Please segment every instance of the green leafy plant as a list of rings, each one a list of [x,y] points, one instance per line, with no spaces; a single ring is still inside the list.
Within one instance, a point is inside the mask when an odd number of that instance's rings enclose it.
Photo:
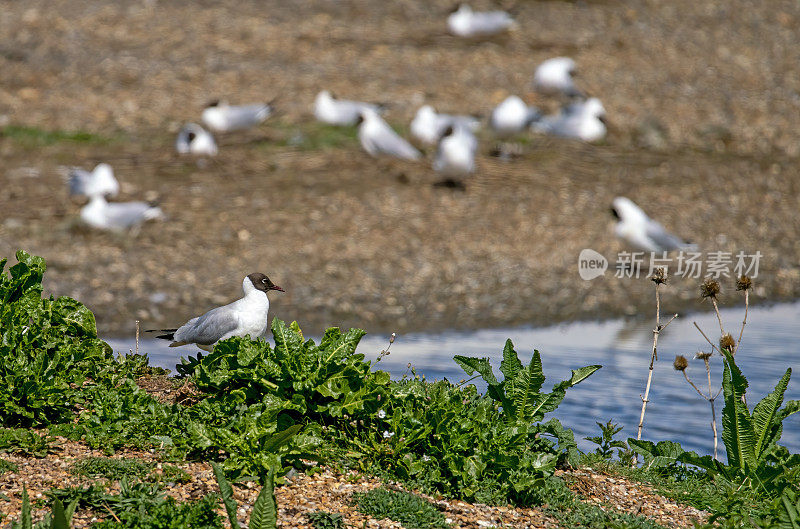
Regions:
[[[111,480],[131,479],[132,478],[150,482],[155,481],[185,483],[190,481],[191,477],[187,472],[173,465],[163,464],[160,469],[156,469],[156,463],[130,458],[89,457],[73,464],[69,469],[72,474],[96,478],[100,477]]]
[[[97,338],[94,316],[84,305],[68,297],[43,299],[41,282],[46,267],[43,259],[18,250],[16,257],[19,262],[4,273],[7,259],[0,260],[0,421],[9,426],[36,426],[65,421],[70,417],[75,394],[87,378],[98,376],[100,369],[112,359],[112,352],[109,346]]]
[[[315,529],[345,529],[345,524],[343,516],[338,513],[331,513],[318,510],[307,513],[306,516],[309,521]]]
[[[679,443],[671,441],[662,441],[655,443],[648,441],[629,438],[628,442],[632,450],[643,456],[644,461],[643,465],[645,469],[662,470],[671,468],[679,464],[682,457],[685,453],[688,455],[684,457],[697,457],[697,453],[685,451]]]
[[[53,500],[51,512],[45,515],[44,519],[33,525],[29,498],[26,487],[23,483],[22,502],[22,507],[19,519],[11,525],[12,529],[69,529],[69,524],[72,517],[77,506],[77,501],[73,501],[65,508],[62,502],[57,498]]]
[[[601,435],[585,437],[584,439],[589,441],[599,446],[595,450],[595,454],[604,459],[612,459],[615,447],[617,450],[617,455],[622,459],[624,453],[630,450],[628,444],[624,441],[614,439],[615,435],[622,431],[623,427],[613,423],[613,420],[610,420],[605,423],[595,422],[601,431]]]
[[[800,454],[790,454],[777,444],[781,436],[784,419],[800,410],[800,401],[788,401],[785,406],[781,407],[791,374],[791,367],[787,370],[772,392],[763,398],[750,412],[744,400],[748,383],[728,351],[722,351],[725,357],[723,375],[723,392],[725,404],[722,417],[723,430],[722,437],[726,449],[728,464],[724,464],[708,456],[699,457],[695,454],[687,453],[680,457],[681,461],[699,466],[714,476],[736,485],[771,494],[780,493],[790,482],[785,478],[797,475],[800,468]]]
[[[500,403],[506,420],[510,422],[530,423],[541,421],[546,413],[554,411],[564,398],[567,389],[581,382],[603,366],[591,365],[572,371],[572,377],[555,385],[550,393],[544,393],[540,391],[545,379],[542,369],[541,358],[538,350],[534,350],[533,356],[528,366],[523,365],[514,349],[511,340],[507,340],[503,352],[503,358],[500,369],[505,378],[500,383],[493,373],[488,358],[479,358],[457,355],[453,358],[470,376],[476,371],[488,385],[487,395]]]
[[[250,517],[248,528],[255,529],[273,529],[277,527],[277,504],[274,492],[275,469],[271,468],[262,481],[262,489],[259,493],[253,506],[253,510]],[[237,517],[237,506],[233,494],[233,488],[225,477],[224,472],[218,464],[212,463],[212,467],[217,480],[232,529],[240,529]]]
[[[379,488],[363,493],[354,493],[352,500],[358,510],[363,513],[379,519],[387,518],[401,523],[405,528],[410,529],[444,528],[449,527],[443,514],[430,502],[416,495],[401,491],[395,491]]]
[[[27,429],[19,428],[0,428],[0,452],[19,453],[40,458],[44,457],[55,449],[56,439],[45,432],[39,432]]]

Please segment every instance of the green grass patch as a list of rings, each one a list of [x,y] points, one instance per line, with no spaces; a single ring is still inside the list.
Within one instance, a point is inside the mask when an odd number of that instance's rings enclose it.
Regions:
[[[359,511],[378,519],[386,518],[399,522],[408,529],[449,528],[443,514],[430,502],[414,494],[398,491],[392,491],[385,489],[374,489],[365,493],[357,493],[353,495],[353,502]]]
[[[164,464],[158,472],[156,463],[129,458],[117,458],[91,457],[73,464],[70,468],[70,472],[76,475],[97,478],[103,478],[111,480],[136,479],[149,482],[168,482],[185,483],[191,480],[189,473],[173,465]]]
[[[92,144],[106,144],[111,143],[115,139],[86,131],[64,131],[58,130],[52,131],[30,126],[16,125],[6,125],[0,129],[0,137],[12,140],[29,147],[37,147],[50,145],[61,142],[70,142]]]
[[[345,529],[345,524],[343,516],[338,513],[331,513],[317,510],[306,514],[306,517],[315,529]]]
[[[3,460],[5,459],[0,459],[0,474],[8,472],[14,472],[18,469],[17,465],[9,461]]]

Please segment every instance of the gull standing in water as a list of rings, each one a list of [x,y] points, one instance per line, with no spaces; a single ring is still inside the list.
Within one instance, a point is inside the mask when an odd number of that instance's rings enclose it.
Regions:
[[[81,209],[80,217],[86,224],[95,228],[114,231],[121,231],[135,227],[148,220],[163,219],[164,215],[161,209],[144,202],[132,202],[108,203],[102,194],[93,194],[90,199],[89,203]]]
[[[119,193],[119,184],[114,175],[113,170],[109,164],[105,163],[100,163],[90,172],[80,168],[71,168],[68,174],[68,184],[71,195],[92,196],[94,195],[115,196]]]
[[[356,124],[362,112],[366,110],[370,110],[378,113],[381,106],[373,104],[348,100],[336,99],[328,90],[323,90],[316,96],[314,104],[314,115],[320,121],[333,125],[343,126]]]
[[[499,11],[475,12],[467,4],[461,4],[458,9],[450,14],[447,20],[448,29],[452,34],[462,37],[472,37],[487,36],[503,32],[514,26],[514,21],[510,14],[504,11]]]
[[[265,337],[268,326],[269,299],[266,294],[271,290],[285,292],[282,288],[272,283],[268,277],[261,273],[252,273],[245,277],[242,283],[244,297],[231,303],[211,310],[200,316],[191,319],[177,329],[148,330],[147,332],[166,332],[156,337],[171,341],[170,348],[193,343],[202,349],[210,351],[216,342],[235,336],[243,337],[248,335],[253,339]]]
[[[535,89],[543,94],[552,95],[557,95],[562,94],[568,97],[582,97],[582,93],[575,87],[573,77],[575,74],[575,61],[567,57],[556,57],[544,61],[537,68],[534,74],[533,83]]]
[[[611,212],[618,221],[615,227],[615,235],[636,249],[647,252],[663,252],[682,249],[691,250],[696,249],[696,245],[690,244],[679,237],[670,233],[659,223],[648,217],[642,209],[629,199],[625,197],[616,197],[612,203]]]
[[[437,113],[431,105],[425,105],[420,107],[410,125],[410,134],[424,143],[435,144],[449,127],[457,127],[466,128],[472,131],[476,131],[480,126],[479,120],[475,117],[463,115],[453,115]]]
[[[187,154],[187,153],[204,156],[215,156],[218,152],[217,144],[210,132],[207,131],[200,126],[194,123],[187,123],[181,130],[178,135],[176,142],[176,149],[179,154]]]
[[[216,132],[227,132],[245,129],[255,126],[263,122],[272,114],[274,109],[271,104],[265,103],[251,104],[234,106],[230,105],[226,102],[214,101],[207,106],[203,111],[201,117],[203,123],[210,129]]]
[[[408,160],[417,160],[421,158],[421,153],[392,129],[375,111],[368,109],[361,112],[358,122],[359,126],[358,133],[359,141],[366,152],[375,157],[381,154],[385,154]]]

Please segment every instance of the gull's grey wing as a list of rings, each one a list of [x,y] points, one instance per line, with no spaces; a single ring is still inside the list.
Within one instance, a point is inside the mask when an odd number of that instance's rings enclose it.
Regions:
[[[649,220],[646,227],[646,235],[651,240],[663,251],[673,250],[683,248],[689,246],[686,242],[680,238],[668,232],[662,225],[655,221]]]
[[[78,168],[72,168],[68,175],[68,180],[69,190],[71,195],[87,195],[88,184],[92,176],[91,172]]]
[[[219,339],[237,328],[239,323],[235,313],[228,306],[224,306],[213,309],[201,316],[193,319],[177,330],[174,335],[175,341],[205,345],[211,345],[218,341]]]
[[[107,207],[107,220],[109,227],[116,228],[127,228],[153,217],[150,214],[152,210],[156,210],[158,208],[153,208],[144,202],[128,202],[126,203],[109,203]]]
[[[271,106],[264,104],[254,104],[250,105],[246,105],[232,106],[225,109],[227,120],[228,118],[229,128],[234,129],[246,128],[258,124],[267,118],[271,113]]]
[[[500,11],[493,11],[491,12],[475,13],[472,18],[472,30],[476,32],[489,34],[505,30],[513,24],[513,18],[507,13]]]
[[[371,141],[379,151],[398,157],[410,160],[418,160],[421,156],[418,150],[392,130],[387,125],[374,132],[374,137],[370,138]]]

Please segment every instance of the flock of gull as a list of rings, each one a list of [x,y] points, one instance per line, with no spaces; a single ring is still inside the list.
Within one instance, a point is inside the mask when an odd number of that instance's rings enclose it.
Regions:
[[[410,124],[411,141],[399,135],[383,117],[383,105],[337,98],[329,91],[321,90],[313,101],[313,115],[318,121],[335,126],[357,126],[357,136],[363,150],[371,156],[389,156],[411,161],[423,160],[423,154],[414,144],[436,147],[431,167],[453,187],[464,187],[465,178],[475,172],[475,158],[478,147],[477,133],[483,125],[482,120],[476,116],[439,113],[430,105],[421,105]],[[547,116],[515,95],[510,95],[493,109],[486,124],[496,139],[508,139],[529,132],[569,138],[587,142],[601,141],[606,135],[606,111],[599,99],[587,95],[576,86],[574,79],[576,64],[572,58],[556,57],[544,61],[535,69],[531,83],[533,89],[544,96],[558,98],[562,102],[560,112]],[[91,171],[75,168],[69,171],[69,193],[88,197],[88,202],[81,210],[81,220],[94,228],[119,231],[135,227],[147,220],[164,218],[164,213],[157,206],[143,202],[108,202],[108,198],[118,195],[119,185],[109,164],[101,163]],[[180,129],[175,144],[176,151],[181,154],[208,157],[217,155],[219,151],[214,135],[256,127],[273,115],[275,110],[271,103],[232,105],[224,101],[214,101],[200,115],[200,124],[188,123]],[[619,197],[611,208],[618,220],[615,234],[633,247],[646,251],[665,251],[687,247],[687,243],[667,231],[627,198]],[[511,15],[503,11],[478,12],[463,4],[447,18],[448,29],[454,35],[467,38],[484,37],[515,28],[516,23]]]

